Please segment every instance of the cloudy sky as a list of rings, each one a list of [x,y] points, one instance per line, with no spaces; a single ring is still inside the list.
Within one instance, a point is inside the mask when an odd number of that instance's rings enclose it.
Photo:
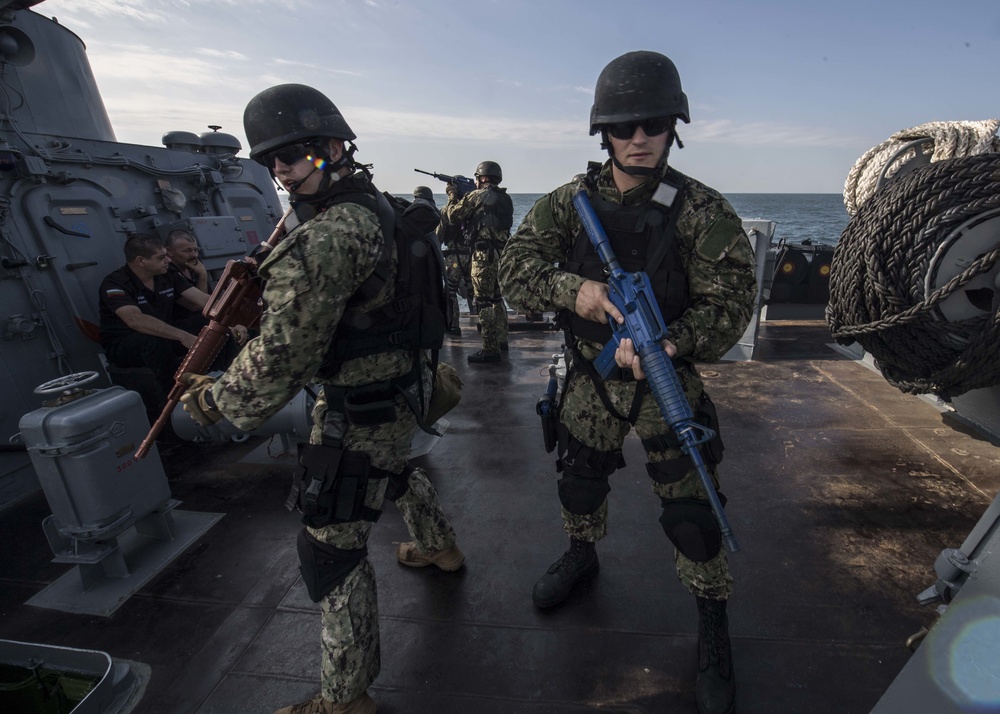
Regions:
[[[413,172],[413,167],[471,176],[479,160],[501,162],[507,189],[517,193],[547,192],[602,157],[598,138],[588,136],[588,116],[597,75],[611,59],[637,48],[659,51],[674,59],[690,102],[692,124],[680,127],[685,148],[670,155],[676,168],[725,192],[842,192],[846,175],[859,156],[897,131],[931,121],[980,120],[999,116],[1000,3],[995,0],[845,0],[817,3],[798,0],[604,0],[104,0],[46,0],[32,8],[74,31],[83,41],[119,141],[157,145],[166,130],[204,131],[215,123],[244,142],[241,114],[250,97],[270,86],[291,81],[316,86],[336,103],[359,138],[357,159],[373,165],[377,185],[399,194],[433,180]]]

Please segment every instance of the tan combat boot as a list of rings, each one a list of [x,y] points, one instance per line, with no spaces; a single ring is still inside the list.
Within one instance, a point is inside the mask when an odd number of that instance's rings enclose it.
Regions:
[[[447,549],[425,553],[420,551],[414,541],[399,544],[397,551],[397,559],[401,564],[411,567],[425,567],[432,564],[449,573],[457,570],[463,565],[465,557],[456,544]]]
[[[274,714],[376,714],[376,704],[365,691],[358,697],[348,703],[336,704],[331,702],[320,695],[311,700],[277,710]]]

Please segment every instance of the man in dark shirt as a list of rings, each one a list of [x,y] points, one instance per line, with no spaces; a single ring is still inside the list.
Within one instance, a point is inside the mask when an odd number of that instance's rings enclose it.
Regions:
[[[170,261],[162,241],[153,235],[138,233],[129,236],[124,245],[126,265],[108,275],[101,284],[99,294],[101,344],[110,363],[122,367],[149,367],[168,392],[172,386],[175,373],[183,356],[196,340],[196,335],[172,324],[175,304],[195,314],[203,308],[209,297],[176,271],[168,271]]]
[[[165,246],[171,264],[170,268],[171,272],[178,271],[201,291],[210,293],[207,269],[199,257],[199,247],[196,239],[188,230],[182,228],[169,231],[165,241]]]

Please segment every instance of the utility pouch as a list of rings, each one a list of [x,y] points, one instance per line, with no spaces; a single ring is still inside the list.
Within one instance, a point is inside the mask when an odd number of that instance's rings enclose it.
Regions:
[[[398,392],[388,381],[349,389],[344,396],[343,408],[347,420],[352,424],[358,426],[374,426],[396,421],[396,411],[394,398]]]
[[[370,473],[370,459],[367,454],[324,445],[299,444],[298,462],[293,480],[293,484],[286,506],[293,508],[297,506],[302,513],[302,523],[316,529],[330,524],[357,521],[364,515],[368,520],[368,509],[364,506]]]
[[[437,366],[431,397],[426,411],[425,420],[428,425],[432,425],[458,405],[461,399],[461,392],[463,384],[456,369],[447,363],[439,362]]]

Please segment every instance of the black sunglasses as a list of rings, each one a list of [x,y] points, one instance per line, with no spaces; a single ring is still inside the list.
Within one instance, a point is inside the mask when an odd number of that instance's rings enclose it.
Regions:
[[[673,123],[672,117],[657,117],[640,121],[622,122],[605,125],[605,128],[612,137],[619,140],[628,140],[633,136],[637,127],[641,127],[646,136],[651,137],[658,136],[669,130]]]
[[[289,166],[293,165],[299,161],[315,154],[314,147],[309,144],[296,143],[284,146],[273,150],[264,154],[261,158],[264,165],[268,167],[273,168],[276,159]]]

